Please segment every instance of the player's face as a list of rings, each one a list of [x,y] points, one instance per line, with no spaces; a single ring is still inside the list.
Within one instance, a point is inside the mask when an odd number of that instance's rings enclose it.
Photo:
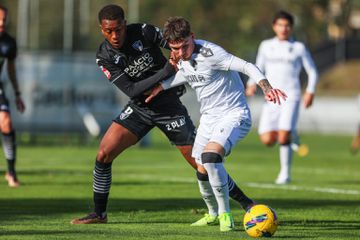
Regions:
[[[102,31],[103,36],[107,39],[112,46],[113,47],[117,49],[121,48],[124,42],[126,34],[126,21],[124,20],[111,20],[103,19],[100,26]]]
[[[187,60],[191,59],[192,54],[194,50],[195,45],[194,40],[194,36],[195,35],[191,34],[192,35],[182,40],[169,42],[169,47],[170,47],[172,52],[175,56],[175,57],[183,60]]]
[[[276,21],[273,25],[273,30],[278,38],[281,40],[287,40],[290,38],[292,30],[292,26],[291,25],[287,19],[280,18],[276,20]]]
[[[0,9],[0,34],[4,32],[5,32],[6,19],[7,15],[6,17],[6,12],[2,9]]]

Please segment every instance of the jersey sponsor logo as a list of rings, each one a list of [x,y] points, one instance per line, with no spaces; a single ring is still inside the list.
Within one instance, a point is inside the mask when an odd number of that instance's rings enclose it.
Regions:
[[[181,127],[185,125],[186,124],[186,120],[184,116],[181,117],[177,120],[174,121],[167,124],[166,123],[166,128],[168,131],[172,131],[173,130]]]
[[[137,76],[141,75],[142,72],[146,71],[153,66],[153,58],[149,53],[145,53],[138,58],[133,61],[131,65],[130,63],[127,68],[124,69],[125,72],[131,77]]]
[[[100,68],[109,80],[111,78],[111,74],[110,73],[107,69],[102,66],[100,66]]]
[[[187,77],[189,82],[205,82],[206,79],[205,78],[203,75],[188,75]]]
[[[120,115],[119,117],[121,121],[122,120],[123,120],[129,117],[133,111],[133,110],[129,105]]]
[[[210,57],[214,55],[211,49],[210,48],[202,47],[200,50],[200,54],[201,54],[205,57]]]
[[[132,45],[132,46],[135,50],[142,51],[144,49],[143,44],[141,41],[142,40],[139,40],[135,41]]]

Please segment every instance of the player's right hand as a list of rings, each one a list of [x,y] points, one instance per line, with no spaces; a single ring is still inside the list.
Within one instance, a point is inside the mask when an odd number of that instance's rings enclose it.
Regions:
[[[22,113],[25,111],[25,105],[23,101],[20,96],[17,96],[15,102],[16,100],[16,106],[19,112]]]
[[[163,88],[160,84],[156,86],[152,89],[152,90],[149,96],[145,99],[145,103],[148,103],[157,95],[163,90]]]
[[[280,98],[282,98],[284,102],[285,101],[286,101],[287,96],[282,90],[278,89],[270,89],[265,95],[265,99],[268,101],[273,102],[274,104],[278,103],[277,104],[281,105],[281,101]]]

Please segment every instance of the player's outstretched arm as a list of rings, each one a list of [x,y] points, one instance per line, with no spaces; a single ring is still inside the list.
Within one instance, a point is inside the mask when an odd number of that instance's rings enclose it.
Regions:
[[[262,79],[264,80],[260,80],[258,84],[259,86],[262,90],[264,94],[266,100],[274,103],[274,104],[278,103],[280,106],[281,102],[281,97],[284,102],[286,100],[287,96],[282,90],[278,89],[274,89],[270,84],[267,79]]]
[[[13,60],[8,60],[8,64],[7,67],[9,78],[12,84],[12,86],[14,90],[16,98],[15,100],[16,102],[16,106],[19,112],[22,113],[25,111],[25,105],[21,97],[21,93],[19,89],[16,73],[15,61]]]

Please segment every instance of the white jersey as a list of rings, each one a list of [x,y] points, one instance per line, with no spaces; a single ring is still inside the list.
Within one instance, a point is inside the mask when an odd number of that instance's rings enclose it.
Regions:
[[[286,41],[282,41],[275,37],[271,39],[265,40],[260,44],[257,55],[256,64],[265,74],[273,88],[277,88],[282,90],[289,96],[288,100],[299,100],[301,97],[301,89],[299,76],[302,67],[304,67],[306,72],[308,75],[308,82],[306,91],[310,93],[315,93],[316,84],[318,80],[318,76],[316,67],[310,54],[303,43],[291,39]],[[248,84],[252,84],[254,82],[250,80]]]
[[[164,89],[176,86],[187,82],[196,92],[197,98],[201,105],[200,110],[201,114],[214,114],[216,115],[223,114],[234,109],[240,109],[248,111],[248,107],[244,93],[244,87],[238,72],[242,72],[255,79],[256,82],[266,78],[254,65],[232,55],[219,46],[215,44],[202,40],[195,40],[195,48],[191,60],[185,61],[179,61],[178,66],[178,71],[174,79],[163,82],[162,85]]]

